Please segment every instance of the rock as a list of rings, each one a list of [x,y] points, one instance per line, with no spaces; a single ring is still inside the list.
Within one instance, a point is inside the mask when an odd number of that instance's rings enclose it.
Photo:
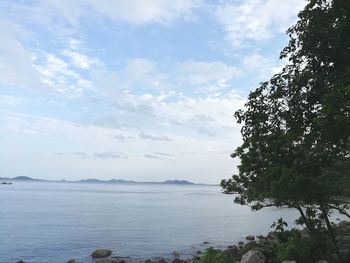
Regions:
[[[183,263],[183,260],[181,260],[177,258],[173,260],[172,263]]]
[[[284,261],[281,263],[296,263],[296,261]]]
[[[168,262],[164,259],[160,259],[159,261],[158,259],[158,263],[166,263]]]
[[[126,263],[125,259],[130,258],[128,257],[118,256],[114,256],[110,258],[112,259],[110,260],[115,260],[112,262],[122,263]]]
[[[77,262],[73,259],[71,259],[66,262],[67,263],[75,263]]]
[[[178,251],[174,251],[173,250],[172,255],[176,258],[180,257],[180,253]]]
[[[255,237],[260,240],[264,239],[266,238],[262,235],[259,235]]]
[[[253,242],[246,243],[238,252],[239,256],[241,256],[248,252],[249,251],[259,246],[255,241],[251,241]]]
[[[270,245],[273,245],[278,243],[278,238],[277,233],[276,233],[272,231],[273,232],[269,232],[266,238],[266,242]]]
[[[317,261],[317,263],[328,263],[328,261],[324,260],[319,260],[321,261]]]
[[[250,240],[251,241],[255,240],[255,236],[251,235],[247,235],[249,236],[246,236],[246,240]]]
[[[241,247],[244,243],[243,241],[239,241],[238,243]]]
[[[204,241],[203,244],[209,244],[211,242],[207,241]]]
[[[146,259],[144,263],[152,263],[152,260],[148,259],[147,260]]]
[[[26,263],[24,261],[20,260],[18,261],[16,262],[18,263]]]
[[[110,256],[112,253],[112,251],[107,249],[99,249],[97,250],[96,250],[90,255],[94,258],[102,258]]]
[[[241,260],[240,263],[265,263],[265,258],[262,252],[260,251],[254,250],[250,250],[245,254],[243,255]]]
[[[272,231],[268,233],[267,238],[267,239],[278,240],[277,234],[274,232]]]
[[[192,261],[195,261],[200,260],[200,256],[196,255],[192,258]]]
[[[199,254],[198,255],[203,253],[201,252],[203,251],[199,250],[195,252],[197,253],[195,254]]]
[[[227,250],[227,253],[231,255],[236,255],[239,249],[238,248],[236,245],[232,245],[234,246],[230,246]]]

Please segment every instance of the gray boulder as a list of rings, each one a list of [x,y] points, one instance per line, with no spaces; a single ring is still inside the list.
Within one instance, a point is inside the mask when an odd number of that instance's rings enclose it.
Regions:
[[[230,245],[226,251],[229,255],[236,255],[238,252],[239,248],[235,245],[231,246]]]
[[[265,263],[265,257],[261,251],[254,250],[250,250],[245,254],[243,255],[241,260],[240,263]]]
[[[250,240],[251,241],[255,240],[255,236],[253,235],[247,235],[246,238],[246,240]]]
[[[172,252],[172,254],[175,258],[179,258],[180,257],[180,253],[179,252],[175,250],[175,251]]]
[[[102,258],[110,256],[112,253],[112,251],[107,249],[98,249],[96,250],[90,255],[94,258]]]
[[[247,243],[237,251],[238,258],[239,257],[241,257],[249,251],[259,246],[260,245],[256,242],[254,241],[250,241],[252,242]]]

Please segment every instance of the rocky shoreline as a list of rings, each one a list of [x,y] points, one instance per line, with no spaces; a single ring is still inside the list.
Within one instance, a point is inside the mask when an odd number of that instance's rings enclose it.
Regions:
[[[279,243],[277,232],[272,231],[265,236],[261,235],[256,236],[252,235],[247,235],[244,241],[243,240],[235,244],[230,245],[225,249],[219,250],[211,247],[206,250],[219,251],[232,258],[238,263],[266,263],[270,262],[266,257],[262,251],[267,248],[270,248]],[[350,221],[342,221],[334,226],[335,238],[341,254],[342,258],[346,260],[345,262],[350,262]],[[115,256],[111,250],[107,249],[97,249],[91,253],[92,262],[99,263],[127,263],[136,262],[127,257]],[[147,259],[139,262],[142,263],[202,263],[202,257],[206,251],[199,251],[191,258],[183,259],[177,251],[172,252],[173,257],[171,260],[162,258]],[[303,239],[308,239],[310,238],[308,230],[304,229],[300,231]],[[65,263],[83,263],[83,262],[72,259]],[[302,262],[298,262],[291,260],[293,261],[284,261],[279,263],[304,263]],[[332,263],[325,260],[321,260],[314,263]],[[21,260],[16,263],[27,263]],[[203,244],[209,244],[209,242],[203,242]]]

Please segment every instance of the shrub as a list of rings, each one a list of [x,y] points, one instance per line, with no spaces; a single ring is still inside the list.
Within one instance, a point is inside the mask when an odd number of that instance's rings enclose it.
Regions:
[[[211,247],[211,248],[206,249],[206,250],[203,254],[199,262],[202,263],[236,263],[236,262],[232,255],[230,255],[218,249],[215,249]]]
[[[281,262],[285,260],[294,260],[297,262],[309,263],[313,263],[320,259],[318,255],[310,241],[302,238],[300,230],[292,230],[285,233],[283,242],[278,243],[275,248],[276,257],[278,262]]]

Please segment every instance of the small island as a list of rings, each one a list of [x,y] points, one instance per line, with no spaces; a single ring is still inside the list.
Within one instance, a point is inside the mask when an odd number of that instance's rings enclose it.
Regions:
[[[158,182],[142,182],[129,180],[119,179],[102,180],[93,178],[89,179],[84,179],[76,181],[64,180],[51,180],[37,179],[26,176],[18,176],[13,178],[5,177],[0,177],[0,181],[1,180],[11,181],[9,182],[4,182],[1,184],[12,184],[12,181],[18,181],[29,182],[33,181],[38,182],[60,182],[81,183],[90,183],[111,184],[155,184],[174,185],[196,185],[195,183],[185,180],[176,180],[178,179],[169,180]]]

